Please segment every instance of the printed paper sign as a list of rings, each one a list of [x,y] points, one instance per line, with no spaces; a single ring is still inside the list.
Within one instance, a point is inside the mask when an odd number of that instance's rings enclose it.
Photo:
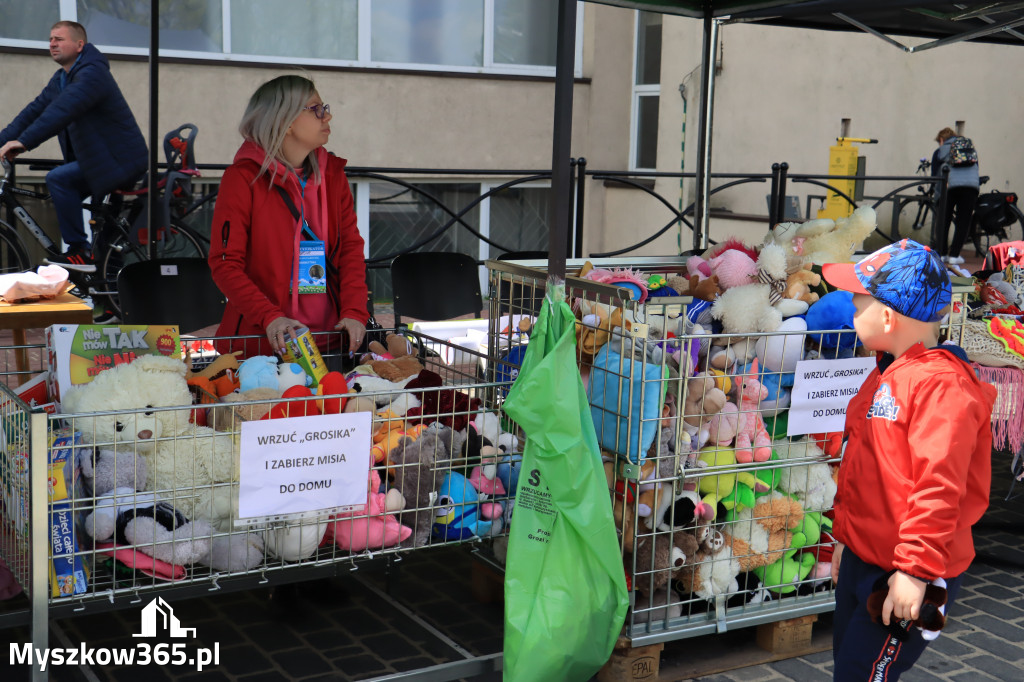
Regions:
[[[876,364],[875,358],[851,358],[853,359],[801,361],[797,363],[789,413],[787,435],[791,437],[798,435],[840,431],[844,430],[847,406]]]
[[[241,426],[241,464],[239,484],[239,514],[240,518],[267,517],[356,508],[366,505],[371,445],[372,416],[367,411],[347,414],[323,415],[243,422]]]

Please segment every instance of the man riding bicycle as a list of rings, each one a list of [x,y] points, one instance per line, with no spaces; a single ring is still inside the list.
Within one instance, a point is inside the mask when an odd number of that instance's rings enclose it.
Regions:
[[[38,97],[26,106],[0,134],[0,159],[10,159],[22,152],[36,148],[50,137],[57,136],[66,162],[46,174],[46,182],[55,207],[62,237],[68,248],[66,253],[50,255],[45,261],[81,272],[96,271],[82,215],[82,203],[88,196],[101,197],[138,179],[147,170],[148,150],[140,129],[110,71],[108,59],[87,40],[85,28],[77,22],[59,21],[50,29],[49,52],[60,67]]]

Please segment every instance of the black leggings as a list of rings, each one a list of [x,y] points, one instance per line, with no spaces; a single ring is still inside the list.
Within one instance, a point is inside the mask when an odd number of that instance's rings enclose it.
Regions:
[[[949,187],[947,191],[944,212],[944,221],[939,226],[936,248],[940,256],[946,256],[959,257],[963,246],[967,238],[976,201],[979,194],[979,189],[975,187]],[[952,244],[947,246],[949,229],[952,221],[954,207],[956,211],[956,221]]]

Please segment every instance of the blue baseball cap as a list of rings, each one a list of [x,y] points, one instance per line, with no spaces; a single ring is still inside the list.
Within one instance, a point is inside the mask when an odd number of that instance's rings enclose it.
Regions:
[[[946,269],[933,250],[910,239],[904,239],[872,253],[855,264],[825,264],[822,273],[827,282],[843,290],[869,295],[902,315],[925,322],[940,321],[951,302],[951,283]]]

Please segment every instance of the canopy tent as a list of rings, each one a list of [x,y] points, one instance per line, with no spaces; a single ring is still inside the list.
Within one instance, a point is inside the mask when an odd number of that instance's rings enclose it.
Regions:
[[[967,40],[1011,44],[1024,44],[1024,34],[1014,29],[1024,23],[1024,2],[941,2],[921,0],[589,0],[597,3],[703,19],[704,24],[702,64],[709,63],[717,47],[718,29],[724,23],[752,22],[793,27],[868,32],[909,53]],[[559,0],[559,15],[552,167],[552,200],[549,216],[549,274],[564,276],[570,220],[569,200],[571,183],[569,167],[572,105],[573,52],[570,48],[576,34],[576,0]],[[708,201],[710,193],[711,130],[714,94],[714,69],[701,69],[701,104],[698,130],[697,195],[695,210],[697,221],[693,242],[695,250],[706,246],[709,223]],[[906,45],[893,36],[912,36],[931,40],[922,44]]]

